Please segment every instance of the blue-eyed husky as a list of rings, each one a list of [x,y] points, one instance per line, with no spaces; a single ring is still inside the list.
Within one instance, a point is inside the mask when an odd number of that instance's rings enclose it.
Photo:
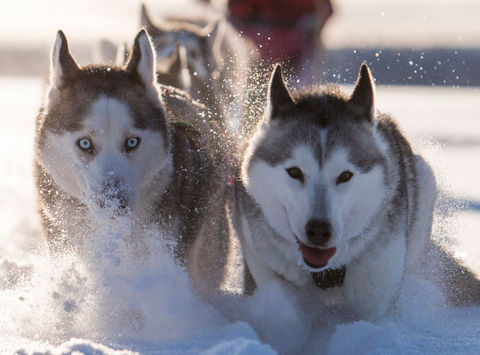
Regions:
[[[280,66],[276,67],[271,79],[269,91],[269,110],[249,142],[241,163],[241,181],[236,185],[233,212],[233,222],[240,239],[247,266],[247,291],[251,293],[255,286],[260,288],[274,281],[291,286],[299,292],[327,305],[340,305],[356,318],[377,319],[391,311],[406,272],[415,270],[430,238],[433,210],[437,192],[435,179],[431,169],[421,156],[415,154],[395,123],[388,115],[376,113],[374,105],[374,87],[368,67],[362,64],[356,85],[350,98],[335,87],[300,92],[292,96],[284,83]]]
[[[125,217],[132,219],[134,226],[129,237],[136,239],[147,224],[163,230],[177,240],[176,255],[181,262],[186,264],[195,283],[197,273],[204,275],[196,285],[212,290],[221,282],[222,258],[226,257],[226,239],[222,237],[226,229],[224,202],[226,171],[222,151],[221,137],[215,136],[215,128],[208,122],[208,109],[194,101],[186,94],[169,87],[160,87],[157,83],[156,62],[149,35],[142,29],[135,39],[132,52],[124,67],[100,65],[79,66],[70,53],[65,35],[59,30],[51,58],[50,77],[45,103],[38,116],[35,143],[35,178],[39,199],[43,230],[52,250],[59,251],[71,249],[81,250],[84,237],[94,232],[99,222],[96,217],[107,214],[109,218]],[[220,259],[210,259],[209,255],[219,255]]]

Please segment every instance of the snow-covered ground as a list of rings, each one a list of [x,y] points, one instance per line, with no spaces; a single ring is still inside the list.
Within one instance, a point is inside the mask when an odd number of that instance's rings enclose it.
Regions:
[[[306,310],[298,308],[291,296],[278,294],[274,288],[238,303],[236,313],[241,320],[230,322],[219,311],[198,299],[190,290],[187,275],[176,266],[154,234],[146,237],[146,249],[151,252],[140,259],[125,247],[115,228],[129,228],[121,223],[92,241],[92,253],[84,260],[49,260],[45,243],[41,236],[32,176],[34,120],[42,100],[44,84],[40,77],[0,76],[0,139],[3,149],[0,155],[0,333],[0,353],[47,353],[126,354],[138,352],[144,354],[273,354],[275,349],[287,351],[304,342],[309,342],[309,352],[337,354],[480,353],[480,307],[454,309],[443,306],[442,296],[435,286],[414,278],[408,279],[401,301],[401,313],[397,319],[388,319],[379,324],[364,322],[322,325],[316,331],[305,326],[304,317]],[[377,107],[393,114],[418,151],[422,152],[434,167],[443,191],[442,206],[454,211],[452,216],[436,213],[435,237],[454,239],[453,251],[480,275],[480,189],[477,182],[480,171],[480,88],[381,87],[377,88]],[[131,42],[137,30],[139,2],[128,0],[47,0],[43,1],[26,0],[3,2],[0,17],[0,73],[45,73],[47,53],[53,42],[56,30],[62,27],[71,42],[72,52],[82,63],[88,60],[93,43],[102,38]],[[324,31],[325,43],[328,49],[355,48],[480,48],[479,0],[386,0],[382,1],[332,0],[336,12]],[[196,11],[191,0],[159,1],[147,1],[155,14]],[[374,62],[374,72],[385,65]],[[398,74],[398,67],[390,69]]]
[[[477,353],[480,349],[480,308],[450,309],[443,306],[441,294],[434,286],[417,279],[409,279],[402,299],[401,316],[376,324],[360,322],[326,326],[314,331],[305,326],[302,315],[305,311],[296,307],[295,300],[271,290],[243,302],[243,321],[229,322],[219,311],[199,300],[190,290],[187,275],[174,264],[157,238],[147,239],[149,254],[140,259],[130,253],[113,229],[92,242],[92,253],[87,260],[48,260],[45,241],[41,238],[32,179],[32,152],[35,116],[43,95],[43,79],[23,77],[0,77],[0,140],[3,144],[3,152],[0,156],[0,168],[3,172],[0,179],[0,352],[41,353],[69,353],[75,351],[91,354],[113,353],[174,354],[269,354],[308,341],[312,353],[346,354],[353,353]],[[480,90],[475,88],[462,89],[407,87],[378,87],[377,105],[379,109],[393,113],[415,147],[426,155],[436,170],[450,206],[461,206],[451,218],[437,215],[438,230],[457,240],[455,250],[475,271],[480,272],[480,245],[478,241],[480,226],[480,191],[478,184],[480,141]]]
[[[354,48],[375,47],[379,48],[394,47],[441,47],[460,48],[465,47],[478,48],[480,44],[480,27],[476,25],[480,8],[480,2],[475,0],[331,0],[334,7],[334,15],[326,27],[323,36],[327,48],[342,48],[349,47]]]

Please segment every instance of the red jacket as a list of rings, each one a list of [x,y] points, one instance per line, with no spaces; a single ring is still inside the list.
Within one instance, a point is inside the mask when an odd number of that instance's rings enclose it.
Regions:
[[[229,0],[229,11],[232,19],[239,20],[243,22],[263,22],[294,23],[300,18],[305,15],[313,15],[315,11],[315,0]]]

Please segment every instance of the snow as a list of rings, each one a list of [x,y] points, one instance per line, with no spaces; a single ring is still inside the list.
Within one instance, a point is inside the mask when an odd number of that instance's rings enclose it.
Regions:
[[[338,0],[332,2],[334,9],[334,14],[326,26],[322,36],[328,48],[363,48],[367,47],[376,48],[423,47],[478,48],[480,41],[480,29],[476,25],[477,15],[480,10],[480,3],[476,0],[384,0],[380,1],[376,0],[361,1],[353,0]]]
[[[419,293],[414,301],[403,305],[402,314],[396,321],[388,320],[378,325],[361,321],[337,326],[336,331],[332,338],[329,349],[329,354],[349,354],[353,353],[360,354],[410,354],[414,353],[423,354],[468,354],[477,353],[480,345],[478,340],[480,333],[478,328],[480,312],[480,308],[450,309],[445,308],[438,292],[433,285],[412,279],[408,279],[406,289],[414,289]]]
[[[302,346],[305,353],[351,354],[478,353],[480,349],[480,307],[449,309],[436,285],[420,279],[409,277],[399,299],[400,309],[398,317],[378,322],[341,322],[311,312],[300,305],[292,294],[281,292],[275,284],[247,299],[233,301],[226,315],[201,300],[191,292],[187,274],[171,260],[166,243],[159,242],[155,231],[146,233],[140,256],[126,247],[119,236],[118,228],[128,228],[128,221],[123,221],[110,231],[101,231],[91,241],[91,253],[82,259],[71,257],[51,260],[41,235],[32,175],[33,141],[35,116],[42,100],[44,85],[43,78],[0,76],[0,140],[3,150],[0,156],[0,265],[0,353],[51,354],[79,353],[96,354],[254,354],[294,353]],[[435,216],[435,238],[452,238],[452,251],[480,274],[480,190],[477,183],[480,170],[480,88],[389,87],[378,86],[376,102],[380,110],[392,113],[417,150],[422,152],[433,166],[443,191],[442,205],[453,214],[447,216],[440,209]],[[322,35],[328,49],[350,48],[479,48],[480,28],[477,24],[480,7],[478,0],[365,1],[340,0],[332,1],[336,11]],[[57,29],[62,27],[69,39],[73,53],[82,63],[88,61],[93,43],[102,38],[108,38],[118,42],[131,41],[137,30],[139,2],[127,0],[43,1],[26,0],[2,4],[0,27],[1,53],[12,51],[16,62],[31,64],[35,73],[47,70],[46,54],[53,43]],[[169,11],[196,12],[190,0],[178,0],[175,7],[165,1],[147,1],[152,13],[163,14]],[[22,61],[16,51],[20,47],[34,50],[33,62]],[[14,72],[15,64],[1,57],[2,72]],[[308,325],[313,317],[318,326],[314,329]],[[25,73],[31,68],[19,67],[18,72]]]
[[[392,353],[476,353],[480,347],[480,307],[454,309],[446,307],[441,293],[433,284],[414,278],[409,278],[400,299],[400,313],[397,318],[387,319],[377,324],[362,321],[338,324],[320,316],[317,328],[309,327],[309,309],[302,309],[292,295],[280,292],[276,284],[246,300],[232,302],[231,320],[192,293],[186,273],[175,264],[168,253],[168,246],[158,240],[155,230],[146,234],[143,245],[138,247],[142,257],[125,246],[117,231],[128,227],[128,221],[118,221],[90,240],[92,252],[79,259],[72,257],[50,260],[44,241],[41,237],[32,178],[32,153],[35,115],[42,99],[44,82],[38,78],[1,77],[0,82],[0,105],[2,112],[0,123],[0,135],[4,150],[0,157],[0,168],[3,172],[0,185],[0,352],[32,353],[141,354],[271,354],[276,352],[291,353],[303,345],[306,352],[338,354],[355,353],[365,354]],[[436,216],[437,230],[457,239],[454,251],[476,270],[480,272],[480,247],[477,241],[480,224],[479,203],[480,197],[476,182],[479,170],[480,110],[478,89],[378,87],[377,103],[380,109],[392,112],[415,146],[423,152],[434,166],[452,207],[462,200],[469,201],[464,209],[456,211],[451,218]]]

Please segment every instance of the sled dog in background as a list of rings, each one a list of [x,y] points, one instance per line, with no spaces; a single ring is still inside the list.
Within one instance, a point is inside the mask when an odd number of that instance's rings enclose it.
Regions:
[[[172,55],[157,62],[157,79],[160,84],[174,87],[189,92],[191,80],[187,65],[186,53],[185,49],[181,44],[177,44]],[[100,63],[113,64],[117,66],[124,66],[128,59],[128,46],[124,44],[118,46],[114,43],[103,38],[94,49],[94,53],[93,57],[96,62]]]
[[[123,216],[131,219],[139,229],[148,224],[165,231],[177,241],[176,258],[188,268],[192,279],[199,289],[215,290],[221,281],[223,260],[227,253],[225,202],[226,171],[222,152],[221,137],[213,137],[215,127],[208,125],[208,109],[194,101],[185,93],[170,87],[160,87],[157,83],[155,55],[148,34],[142,29],[135,38],[132,52],[125,67],[98,65],[79,66],[70,53],[66,37],[59,30],[51,57],[50,79],[45,102],[38,115],[35,142],[35,180],[38,193],[43,231],[53,252],[82,250],[82,240],[95,231],[98,216],[112,218]],[[140,238],[138,231],[133,227],[130,238]]]
[[[236,184],[233,223],[239,235],[248,269],[254,279],[246,286],[249,292],[274,280],[296,286],[300,293],[308,294],[328,305],[339,304],[357,317],[365,319],[378,319],[391,310],[406,271],[414,268],[430,237],[433,210],[436,197],[436,183],[431,169],[421,156],[415,154],[395,123],[388,115],[375,113],[374,100],[374,88],[369,69],[365,64],[361,66],[354,92],[349,98],[334,86],[300,92],[292,97],[282,77],[281,68],[278,64],[272,75],[269,90],[269,106],[266,116],[249,142],[241,164],[241,183]]]
[[[170,57],[178,43],[185,47],[186,61],[190,76],[190,86],[188,91],[194,98],[207,106],[217,116],[220,122],[238,125],[242,123],[232,121],[239,121],[244,119],[244,110],[243,103],[245,94],[248,71],[256,59],[251,43],[240,36],[238,32],[229,24],[227,20],[217,14],[209,15],[207,20],[202,20],[186,18],[164,18],[158,21],[152,21],[145,6],[142,4],[140,25],[146,28],[153,40],[159,60]]]

